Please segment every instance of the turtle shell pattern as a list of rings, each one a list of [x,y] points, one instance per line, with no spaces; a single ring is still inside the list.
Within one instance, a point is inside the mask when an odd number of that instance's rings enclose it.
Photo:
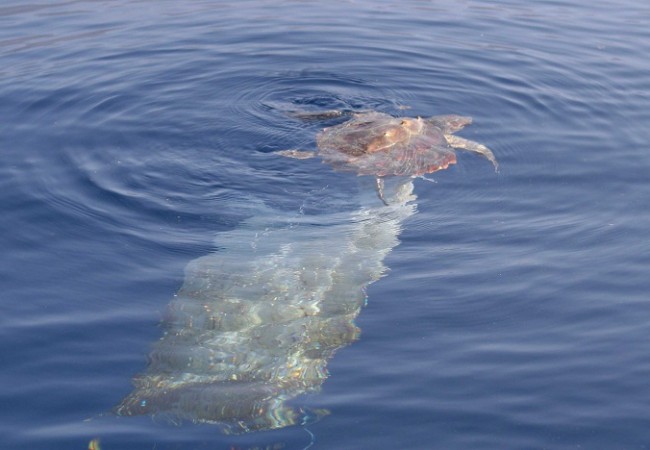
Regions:
[[[388,176],[392,175],[405,176],[418,176],[444,169],[457,162],[454,150],[448,145],[441,127],[420,118],[397,118],[382,113],[373,112],[358,114],[345,123],[322,130],[317,136],[319,155],[325,163],[331,164],[337,170],[354,172],[361,175]]]

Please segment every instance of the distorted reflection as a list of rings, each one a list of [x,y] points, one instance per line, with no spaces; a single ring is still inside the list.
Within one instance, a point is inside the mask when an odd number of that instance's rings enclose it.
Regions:
[[[183,285],[169,306],[163,335],[151,352],[147,371],[134,379],[135,388],[115,410],[120,415],[163,414],[176,419],[219,424],[226,433],[240,433],[307,423],[328,413],[323,410],[309,411],[290,401],[303,394],[317,392],[328,375],[327,363],[336,351],[356,340],[360,332],[354,322],[366,300],[366,287],[381,277],[386,269],[383,262],[387,254],[397,245],[402,223],[415,212],[412,178],[393,178],[386,181],[382,201],[368,185],[355,200],[356,208],[313,216],[305,215],[289,216],[262,205],[258,213],[237,229],[219,235],[216,242],[224,249],[189,262]]]

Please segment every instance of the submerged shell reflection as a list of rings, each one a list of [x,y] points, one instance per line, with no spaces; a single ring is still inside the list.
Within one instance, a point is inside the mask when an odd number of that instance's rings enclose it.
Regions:
[[[369,190],[365,204],[353,212],[319,215],[317,227],[305,216],[286,218],[268,209],[238,229],[222,234],[218,240],[228,248],[188,263],[184,284],[168,307],[164,334],[151,351],[147,371],[134,379],[135,389],[115,409],[119,415],[162,414],[178,419],[220,424],[227,434],[284,427],[316,420],[327,412],[323,410],[308,411],[289,402],[301,394],[317,392],[328,375],[327,364],[335,351],[359,338],[359,330],[353,322],[366,300],[365,288],[385,271],[384,258],[397,243],[402,222],[415,211],[411,179],[395,181],[387,207]]]

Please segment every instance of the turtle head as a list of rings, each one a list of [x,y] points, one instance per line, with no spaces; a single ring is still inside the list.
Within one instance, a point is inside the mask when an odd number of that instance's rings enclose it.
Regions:
[[[472,123],[472,118],[468,116],[463,116],[453,114],[449,115],[435,116],[429,119],[429,122],[439,127],[446,133],[453,133],[458,131],[462,129],[466,126]]]

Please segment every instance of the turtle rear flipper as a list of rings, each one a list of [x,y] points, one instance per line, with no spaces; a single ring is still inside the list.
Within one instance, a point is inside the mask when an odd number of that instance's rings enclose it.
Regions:
[[[305,121],[324,121],[340,117],[345,115],[347,113],[345,111],[337,110],[329,110],[325,111],[293,111],[289,112],[289,115],[294,118]]]
[[[285,150],[273,152],[274,153],[286,157],[297,159],[308,159],[312,158],[316,156],[316,151],[305,151],[293,149],[288,149],[290,150]]]
[[[296,119],[308,122],[327,121],[339,118],[348,119],[349,117],[353,117],[359,114],[366,114],[372,112],[371,110],[355,110],[345,109],[341,110],[333,109],[332,110],[320,111],[291,111],[287,114]]]

